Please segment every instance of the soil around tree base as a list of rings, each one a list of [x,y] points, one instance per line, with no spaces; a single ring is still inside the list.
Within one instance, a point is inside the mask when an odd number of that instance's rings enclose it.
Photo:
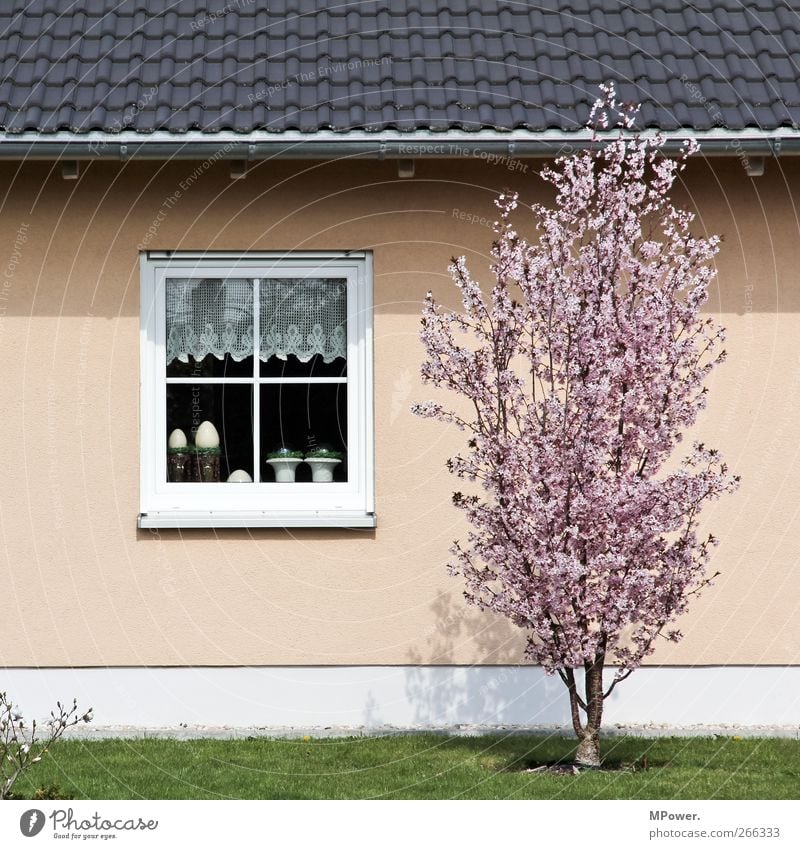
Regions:
[[[539,774],[573,776],[583,773],[627,773],[643,771],[649,767],[646,758],[635,763],[607,764],[597,766],[558,762],[531,766],[522,766],[516,771],[528,774]]]
[[[529,774],[568,775],[575,776],[585,772],[592,772],[613,771],[615,770],[606,770],[602,767],[598,767],[572,764],[551,764],[525,768],[519,771]]]

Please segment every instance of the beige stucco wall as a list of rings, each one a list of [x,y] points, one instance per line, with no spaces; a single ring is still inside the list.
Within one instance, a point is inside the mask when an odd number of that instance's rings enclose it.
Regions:
[[[92,164],[77,183],[62,180],[57,166],[2,164],[2,242],[0,246],[0,353],[3,362],[2,451],[0,509],[0,664],[11,666],[489,663],[518,661],[522,642],[511,625],[463,608],[459,582],[445,572],[448,545],[464,528],[448,500],[453,483],[442,464],[462,437],[409,415],[408,404],[427,395],[416,379],[422,351],[417,341],[420,298],[428,287],[452,301],[446,267],[451,254],[468,254],[475,269],[485,267],[491,229],[458,218],[459,211],[492,219],[494,192],[514,184],[530,199],[539,191],[531,162],[526,174],[478,162],[421,162],[414,180],[398,180],[392,163],[267,163],[253,169],[245,181],[231,181],[223,163],[197,177],[147,237],[163,203],[196,168],[197,163]],[[150,249],[372,249],[375,269],[375,379],[377,531],[138,531],[138,247],[144,240]],[[653,660],[671,664],[783,664],[800,662],[800,483],[800,227],[792,199],[800,187],[800,162],[786,159],[751,181],[736,160],[694,164],[688,175],[689,195],[709,231],[725,233],[718,287],[709,306],[729,328],[729,361],[712,377],[710,406],[699,429],[708,442],[721,448],[743,481],[740,492],[707,511],[705,524],[723,540],[713,563],[723,574],[680,624],[687,637],[678,647],[664,645]]]

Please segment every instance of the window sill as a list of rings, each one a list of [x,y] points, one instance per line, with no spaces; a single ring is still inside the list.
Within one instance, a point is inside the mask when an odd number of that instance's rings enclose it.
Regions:
[[[373,528],[377,526],[376,514],[353,511],[340,511],[332,512],[314,511],[296,512],[216,511],[194,512],[172,511],[143,513],[138,516],[138,527],[142,529],[155,528],[317,528]]]

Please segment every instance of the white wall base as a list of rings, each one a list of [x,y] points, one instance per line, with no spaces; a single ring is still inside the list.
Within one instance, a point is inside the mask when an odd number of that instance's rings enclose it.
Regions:
[[[570,727],[567,694],[560,680],[530,666],[438,667],[401,666],[397,667],[315,667],[0,669],[0,685],[29,719],[47,717],[56,700],[70,703],[75,696],[81,708],[94,707],[94,722],[85,728],[93,733],[174,729],[176,733],[201,726],[209,735],[216,729],[312,729],[366,732],[395,729],[474,727]],[[800,732],[800,667],[761,667],[643,668],[619,685],[606,704],[604,726],[647,726],[654,734],[693,728],[699,734],[725,727],[795,736]]]

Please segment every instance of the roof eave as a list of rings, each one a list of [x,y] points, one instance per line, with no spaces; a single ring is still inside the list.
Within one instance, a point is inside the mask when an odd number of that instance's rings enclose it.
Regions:
[[[369,159],[428,158],[453,159],[493,155],[523,158],[555,156],[590,146],[592,139],[588,132],[508,130],[446,131],[417,130],[412,132],[393,131],[371,132],[367,131],[298,133],[264,131],[242,134],[230,132],[206,133],[195,131],[179,134],[156,132],[149,134],[133,133],[75,132],[0,134],[0,159],[13,160],[41,159],[119,160],[222,159],[235,160],[365,158]],[[800,154],[800,131],[788,128],[764,131],[754,129],[732,130],[716,128],[703,131],[690,130],[662,131],[665,152],[677,152],[690,137],[700,142],[702,154],[713,156]],[[640,135],[653,136],[659,131],[646,129]]]

